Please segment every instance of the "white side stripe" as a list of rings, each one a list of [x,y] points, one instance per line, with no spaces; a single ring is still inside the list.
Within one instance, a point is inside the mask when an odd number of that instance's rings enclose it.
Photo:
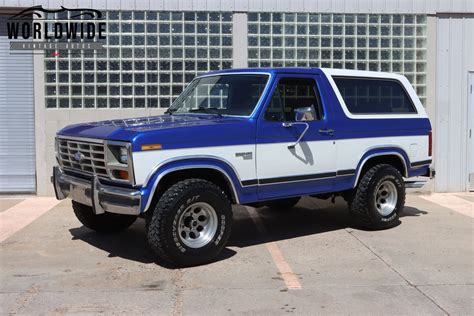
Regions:
[[[164,162],[188,157],[205,157],[227,162],[234,170],[240,181],[286,177],[334,172],[341,170],[355,170],[364,154],[371,149],[383,147],[394,147],[399,148],[407,154],[410,161],[422,161],[430,159],[428,155],[428,136],[418,135],[414,136],[400,136],[344,139],[321,141],[302,142],[293,149],[289,149],[286,143],[269,143],[254,145],[221,146],[133,152],[134,169],[137,185],[145,184],[150,174],[154,172],[158,166]],[[238,153],[251,153],[251,159],[245,159]]]

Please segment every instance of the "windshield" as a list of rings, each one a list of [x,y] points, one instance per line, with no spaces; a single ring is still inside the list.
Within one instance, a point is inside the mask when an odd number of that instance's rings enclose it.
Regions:
[[[223,115],[249,116],[253,111],[261,96],[268,80],[269,75],[249,74],[234,74],[232,75],[217,75],[195,79],[183,92],[170,107],[169,112],[174,113],[203,113]]]

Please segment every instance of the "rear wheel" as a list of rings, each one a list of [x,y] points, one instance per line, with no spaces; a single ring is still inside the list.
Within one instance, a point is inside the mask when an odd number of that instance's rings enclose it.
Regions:
[[[232,222],[232,214],[230,201],[223,190],[211,182],[201,179],[187,179],[174,184],[162,195],[152,213],[148,216],[147,235],[148,243],[159,258],[177,266],[190,266],[207,263],[217,256],[226,244],[230,234]]]
[[[73,201],[72,202],[73,210],[78,220],[85,226],[93,230],[100,232],[112,233],[121,231],[127,228],[133,224],[136,220],[137,216],[130,215],[126,215],[110,213],[105,213],[97,215],[93,213],[92,207]]]
[[[403,209],[405,201],[405,186],[402,176],[399,171],[392,166],[387,164],[379,164],[369,169],[362,177],[357,187],[353,198],[349,205],[351,212],[363,227],[374,229],[384,229],[393,227],[399,224],[399,214]]]

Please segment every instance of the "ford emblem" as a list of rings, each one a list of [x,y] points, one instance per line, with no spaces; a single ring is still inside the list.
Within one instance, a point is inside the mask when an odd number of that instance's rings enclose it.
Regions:
[[[80,163],[84,158],[85,156],[80,152],[76,152],[74,155],[74,159],[78,162]]]

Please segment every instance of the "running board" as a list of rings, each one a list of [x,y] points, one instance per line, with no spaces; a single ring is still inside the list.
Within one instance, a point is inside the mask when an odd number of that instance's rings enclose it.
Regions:
[[[417,180],[419,181],[405,181],[405,187],[408,188],[421,188],[425,185],[427,181],[421,181]]]

